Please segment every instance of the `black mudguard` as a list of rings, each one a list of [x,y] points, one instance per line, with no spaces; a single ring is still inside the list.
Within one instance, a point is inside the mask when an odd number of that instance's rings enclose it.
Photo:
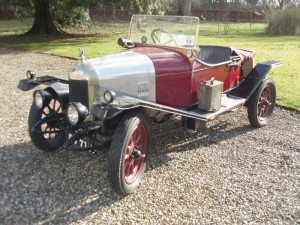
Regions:
[[[44,89],[53,95],[57,95],[60,99],[62,104],[63,104],[63,108],[65,108],[69,102],[69,82],[66,80],[50,76],[40,76],[42,77],[37,77],[32,79],[28,78],[29,79],[23,79],[19,81],[18,88],[23,91],[28,91],[42,84],[47,85],[48,85],[48,87]]]
[[[240,85],[235,89],[234,89],[228,93],[229,95],[242,98],[248,100],[259,86],[270,70],[275,67],[283,65],[284,64],[280,61],[268,61],[264,62],[258,63],[256,65],[250,73]]]
[[[61,79],[51,76],[40,76],[42,77],[37,77],[32,79],[28,78],[29,79],[23,79],[19,81],[18,88],[23,91],[28,91],[36,87],[41,84],[49,85],[53,83],[58,82],[63,84],[67,84],[69,83],[67,80]]]

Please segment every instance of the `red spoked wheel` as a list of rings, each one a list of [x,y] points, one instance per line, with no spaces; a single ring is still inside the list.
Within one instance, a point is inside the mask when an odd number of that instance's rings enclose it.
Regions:
[[[37,108],[35,103],[33,102],[30,110],[28,124],[29,130],[29,134],[32,142],[37,148],[41,150],[50,152],[56,150],[62,146],[66,140],[66,134],[63,132],[61,132],[61,120],[57,120],[44,123],[37,127],[37,132],[31,130],[40,120],[46,117],[62,112],[62,105],[58,97],[56,95],[49,103],[49,104],[45,106],[41,109]]]
[[[137,178],[141,172],[143,168],[146,154],[147,146],[147,132],[145,126],[144,126],[140,124],[136,127],[129,140],[128,146],[127,146],[124,159],[124,174],[125,180],[127,184],[132,184]]]
[[[142,177],[144,173],[146,166],[147,157],[149,153],[150,143],[149,124],[146,117],[143,113],[139,112],[130,112],[122,118],[119,124],[113,139],[112,142],[109,154],[109,178],[114,189],[119,193],[123,195],[127,195],[135,191],[139,185]]]
[[[250,124],[254,127],[261,127],[266,125],[269,121],[274,109],[276,97],[276,89],[274,81],[270,78],[265,78],[259,87],[254,93],[252,97],[250,99],[248,105],[248,116]]]

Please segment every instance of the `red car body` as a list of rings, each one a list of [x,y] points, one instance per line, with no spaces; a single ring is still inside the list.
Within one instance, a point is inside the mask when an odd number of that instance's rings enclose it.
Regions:
[[[212,67],[208,67],[202,64],[198,61],[190,62],[189,58],[181,52],[174,50],[161,47],[137,47],[130,50],[149,56],[154,65],[156,77],[156,102],[163,105],[178,108],[184,108],[197,103],[200,95],[199,90],[199,85],[204,81],[209,80],[213,77],[217,80],[224,82],[223,87],[224,92],[236,87],[241,82],[242,66],[245,62],[254,58],[256,52],[237,49],[232,49],[232,56],[239,56],[242,60],[241,64],[233,70],[227,65],[223,65]],[[205,46],[213,48],[218,46]]]

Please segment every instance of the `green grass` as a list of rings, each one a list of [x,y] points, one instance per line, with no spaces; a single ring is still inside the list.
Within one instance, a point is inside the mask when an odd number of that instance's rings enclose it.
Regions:
[[[31,21],[27,20],[22,23],[15,20],[9,21],[0,21],[0,46],[19,48],[32,51],[45,53],[69,57],[76,58],[78,55],[78,47],[84,47],[85,51],[85,56],[88,58],[101,56],[121,51],[121,47],[117,45],[117,39],[120,37],[125,37],[128,32],[127,24],[121,23],[110,23],[94,24],[90,27],[82,28],[66,28],[66,31],[71,34],[77,34],[75,35],[70,35],[63,37],[57,37],[37,36],[39,37],[19,35],[30,29]],[[17,29],[13,28],[17,26]]]
[[[268,76],[272,77],[275,81],[277,88],[277,103],[284,106],[295,108],[300,110],[300,63],[298,63],[300,55],[300,36],[269,36],[264,33],[267,24],[252,24],[251,30],[249,24],[229,24],[229,35],[224,35],[224,26],[216,24],[201,24],[199,33],[198,44],[219,45],[229,46],[246,49],[251,49],[256,51],[256,62],[260,62],[270,60],[280,60],[284,62],[284,66],[271,70]],[[31,21],[27,20],[22,22],[14,21],[0,21],[0,46],[19,48],[39,52],[71,57],[78,57],[77,49],[84,46],[86,58],[90,58],[118,52],[123,50],[116,44],[117,38],[126,36],[128,29],[128,24],[120,23],[96,23],[91,27],[83,29],[67,29],[68,32],[80,34],[76,37],[71,36],[62,38],[37,37],[19,36],[17,35],[23,33],[31,26]]]

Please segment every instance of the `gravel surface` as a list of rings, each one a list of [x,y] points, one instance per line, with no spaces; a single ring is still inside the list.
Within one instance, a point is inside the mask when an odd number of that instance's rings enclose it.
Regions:
[[[300,115],[294,112],[276,108],[271,123],[265,127],[256,130],[249,125],[245,108],[241,108],[210,123],[207,130],[200,132],[185,130],[176,131],[154,138],[153,143],[154,152],[150,161],[150,167],[136,193],[126,197],[119,196],[113,192],[108,183],[107,152],[100,152],[96,155],[86,152],[79,152],[63,150],[50,154],[38,150],[31,144],[27,130],[27,118],[32,99],[32,92],[23,92],[17,89],[18,80],[25,78],[26,69],[31,69],[42,75],[55,75],[65,78],[75,61],[54,56],[0,48],[1,105],[0,110],[0,224],[171,224],[300,224]],[[153,126],[153,133],[170,130],[179,124],[178,118],[174,118],[165,124]]]

